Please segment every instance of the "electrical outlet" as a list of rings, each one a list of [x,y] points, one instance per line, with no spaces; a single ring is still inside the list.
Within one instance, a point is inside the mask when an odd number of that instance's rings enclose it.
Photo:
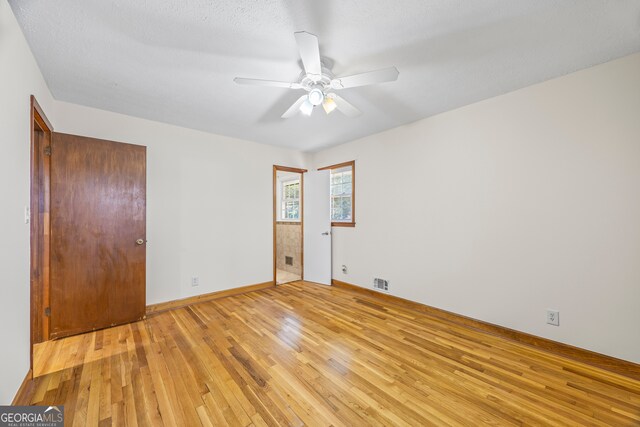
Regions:
[[[342,265],[341,269],[343,274],[347,274],[347,267],[346,265]]]
[[[555,310],[547,310],[547,324],[553,325],[555,326],[559,326],[559,311]]]
[[[199,277],[195,276],[194,275],[191,279],[191,286],[194,287],[199,286]]]
[[[25,206],[24,209],[24,222],[25,224],[29,224],[30,222],[30,208],[29,206]]]

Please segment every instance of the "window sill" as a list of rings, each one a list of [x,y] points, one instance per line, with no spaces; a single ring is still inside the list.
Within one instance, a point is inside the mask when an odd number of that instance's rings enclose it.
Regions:
[[[355,227],[356,223],[354,222],[332,222],[331,225],[335,227]]]

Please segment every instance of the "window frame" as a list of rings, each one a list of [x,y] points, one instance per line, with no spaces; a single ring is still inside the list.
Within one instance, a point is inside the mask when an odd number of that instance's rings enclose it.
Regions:
[[[332,221],[331,224],[334,227],[355,227],[356,223],[355,219],[356,209],[356,181],[355,160],[345,162],[328,166],[322,167],[317,170],[330,170],[338,169],[346,167],[351,167],[351,172],[352,176],[351,181],[351,221]]]

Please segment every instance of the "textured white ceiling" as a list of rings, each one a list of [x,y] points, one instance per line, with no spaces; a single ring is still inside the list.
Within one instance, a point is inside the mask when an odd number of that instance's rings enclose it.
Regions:
[[[249,140],[310,151],[345,142],[639,51],[640,47],[640,0],[277,0],[110,0],[11,0],[11,5],[56,99]],[[328,116],[318,108],[310,118],[299,116],[284,121],[280,116],[302,93],[298,91],[237,85],[232,81],[235,76],[295,81],[301,71],[293,32],[303,30],[319,35],[321,54],[334,61],[334,74],[346,75],[395,65],[401,73],[397,82],[344,90],[340,94],[364,112],[358,118],[348,118],[336,112]]]

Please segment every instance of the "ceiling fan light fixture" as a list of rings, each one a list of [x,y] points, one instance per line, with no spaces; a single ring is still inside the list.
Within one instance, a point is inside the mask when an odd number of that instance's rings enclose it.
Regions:
[[[337,105],[333,99],[327,96],[324,100],[322,104],[326,114],[329,114],[334,111],[337,107]]]
[[[300,107],[300,111],[305,115],[307,116],[311,116],[314,106],[308,99],[302,103]]]
[[[315,88],[311,89],[308,95],[308,101],[314,106],[320,105],[323,101],[325,97],[323,91],[319,88]]]

